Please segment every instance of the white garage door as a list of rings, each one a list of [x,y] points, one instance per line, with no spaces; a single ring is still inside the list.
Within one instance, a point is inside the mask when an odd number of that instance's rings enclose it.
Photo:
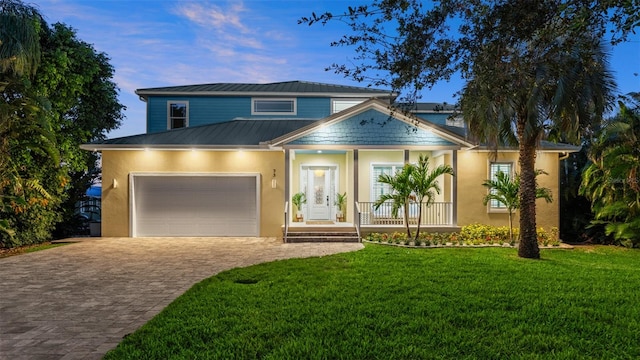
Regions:
[[[132,183],[132,237],[150,236],[259,236],[259,216],[258,175],[242,175],[218,175],[214,176],[182,175],[165,176],[134,175]]]

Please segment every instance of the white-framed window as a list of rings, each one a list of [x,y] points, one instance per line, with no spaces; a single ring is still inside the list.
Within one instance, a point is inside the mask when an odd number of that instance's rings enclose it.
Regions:
[[[252,115],[297,115],[297,102],[295,98],[252,98],[252,107],[251,111]]]
[[[342,111],[351,107],[359,104],[365,101],[365,99],[332,99],[331,102],[331,114],[333,114]]]
[[[404,164],[400,163],[393,163],[389,164],[372,164],[371,177],[371,191],[370,195],[371,201],[377,201],[381,195],[389,194],[392,193],[392,189],[389,184],[379,182],[378,179],[380,175],[385,174],[392,176],[396,174],[396,172],[401,170]]]
[[[497,179],[497,174],[500,172],[507,174],[511,177],[513,176],[513,163],[509,162],[491,162],[489,170],[489,177],[492,181]],[[496,200],[491,200],[488,205],[489,205],[489,210],[506,210],[506,205]],[[495,192],[495,189],[490,191]]]
[[[167,126],[168,130],[181,128],[188,127],[189,113],[189,105],[188,101],[167,101],[167,111],[168,117]]]

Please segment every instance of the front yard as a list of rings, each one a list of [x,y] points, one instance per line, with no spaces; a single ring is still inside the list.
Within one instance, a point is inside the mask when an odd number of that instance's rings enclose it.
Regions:
[[[542,250],[542,261],[520,259],[512,248],[463,248],[413,249],[367,244],[362,251],[319,258],[287,260],[227,271],[197,284],[137,332],[125,338],[116,349],[107,354],[106,359],[230,359],[234,358],[303,359],[377,359],[462,358],[474,359],[503,358],[569,359],[584,358],[628,359],[640,357],[640,251],[609,247],[580,247],[573,250]]]

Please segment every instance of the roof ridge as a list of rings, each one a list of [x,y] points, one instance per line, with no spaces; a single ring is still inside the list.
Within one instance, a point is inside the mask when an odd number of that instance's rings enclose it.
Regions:
[[[365,87],[360,86],[337,84],[300,80],[292,80],[288,81],[261,83],[235,82],[221,82],[194,84],[165,86],[142,88],[136,90],[136,93],[165,92],[187,92],[232,93],[255,92],[299,92],[303,93],[308,92],[315,93],[330,92],[347,93],[350,89],[357,93],[374,93],[381,94],[390,93],[390,90],[384,89],[377,89],[369,86]]]

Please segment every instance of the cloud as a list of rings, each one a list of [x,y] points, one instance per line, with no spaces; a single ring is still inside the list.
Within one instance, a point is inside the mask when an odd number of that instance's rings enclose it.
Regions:
[[[233,3],[226,9],[216,5],[188,2],[190,3],[181,3],[176,8],[174,12],[203,27],[212,27],[222,31],[227,31],[229,27],[235,30],[244,33],[249,32],[249,28],[244,25],[241,21],[240,14],[246,10],[241,2]]]

